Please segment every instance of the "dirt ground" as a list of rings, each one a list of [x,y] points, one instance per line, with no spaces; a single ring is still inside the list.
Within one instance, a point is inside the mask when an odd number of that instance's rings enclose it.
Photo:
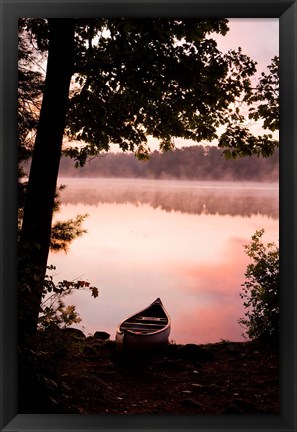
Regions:
[[[103,341],[95,337],[80,337],[76,335],[62,335],[61,331],[59,335],[41,338],[34,342],[21,365],[20,406],[23,413],[136,414],[235,414],[252,414],[256,413],[275,414],[279,413],[279,396],[278,351],[270,345],[259,342],[233,342],[223,341],[218,343],[205,345],[177,345],[171,344],[152,354],[136,358],[124,358],[119,355],[114,341],[107,340]]]

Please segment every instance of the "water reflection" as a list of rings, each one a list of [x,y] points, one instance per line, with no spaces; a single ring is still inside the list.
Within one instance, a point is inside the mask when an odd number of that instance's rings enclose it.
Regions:
[[[146,204],[154,208],[168,212],[172,211],[191,214],[213,214],[237,216],[251,216],[257,214],[265,215],[277,219],[279,214],[278,201],[278,186],[274,184],[267,184],[220,182],[177,181],[157,180],[103,179],[67,179],[60,181],[68,185],[62,196],[63,203],[81,203],[89,205],[97,205],[103,203],[132,204],[136,206]]]
[[[223,183],[183,182],[92,179],[63,179],[59,182],[70,185],[62,194],[61,212],[55,217],[63,220],[72,218],[77,214],[90,214],[84,224],[87,234],[75,240],[67,254],[51,254],[49,262],[57,267],[54,276],[55,280],[83,278],[99,288],[99,297],[95,301],[89,294],[76,292],[67,301],[77,306],[86,333],[93,333],[97,330],[107,331],[114,338],[117,323],[138,310],[142,309],[160,296],[172,319],[171,338],[178,343],[200,343],[215,342],[221,339],[241,340],[243,331],[236,322],[244,313],[242,302],[239,295],[244,278],[244,273],[249,260],[244,251],[243,245],[249,243],[252,234],[258,229],[265,228],[265,242],[278,241],[278,190],[276,185],[256,184],[252,185]]]

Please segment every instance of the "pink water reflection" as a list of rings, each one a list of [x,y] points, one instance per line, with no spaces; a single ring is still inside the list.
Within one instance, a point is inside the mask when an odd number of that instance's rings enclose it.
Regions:
[[[243,276],[248,260],[244,254],[239,252],[241,248],[241,242],[236,239],[230,239],[226,252],[220,263],[210,263],[198,264],[190,266],[186,264],[182,267],[174,269],[176,272],[182,274],[185,280],[184,291],[188,298],[188,303],[184,311],[177,313],[177,318],[175,324],[175,332],[177,340],[182,340],[185,344],[194,341],[198,341],[202,343],[215,342],[221,339],[241,340],[243,330],[237,323],[239,316],[243,316],[243,312],[242,302],[239,296],[240,285],[243,283]],[[178,303],[175,307],[178,312]]]
[[[248,260],[244,252],[243,245],[249,242],[256,229],[265,228],[265,241],[278,241],[278,219],[269,215],[260,207],[255,214],[245,216],[245,212],[234,216],[223,214],[216,213],[212,196],[213,214],[195,213],[191,204],[190,213],[186,212],[187,204],[183,204],[183,212],[173,210],[179,206],[172,201],[177,198],[173,185],[168,191],[166,210],[149,204],[149,200],[142,204],[140,189],[139,201],[131,201],[123,196],[112,202],[106,198],[97,196],[100,187],[106,192],[104,181],[84,182],[84,188],[96,195],[96,202],[83,201],[87,194],[82,194],[80,185],[78,203],[74,204],[73,193],[78,186],[77,181],[73,183],[67,179],[72,204],[63,204],[59,218],[64,219],[73,217],[77,214],[90,214],[85,223],[88,233],[74,242],[68,254],[51,254],[49,262],[57,266],[55,280],[80,278],[88,280],[100,290],[99,298],[93,299],[88,293],[78,292],[69,297],[69,303],[77,305],[86,334],[101,330],[108,331],[113,339],[117,323],[127,316],[150,303],[160,296],[172,319],[172,330],[170,338],[178,343],[203,343],[219,341],[220,339],[241,340],[242,330],[236,321],[243,316],[242,301],[239,296]],[[218,201],[226,203],[231,192],[223,189]],[[197,199],[200,192],[198,186],[191,194],[190,204]],[[160,183],[155,183],[156,192],[151,191],[153,197],[160,191]],[[278,200],[274,188],[271,192],[271,200]],[[131,190],[135,190],[135,180],[131,182]],[[168,202],[172,205],[172,211],[168,211]],[[265,188],[265,199],[269,192]],[[118,188],[116,181],[112,187]]]

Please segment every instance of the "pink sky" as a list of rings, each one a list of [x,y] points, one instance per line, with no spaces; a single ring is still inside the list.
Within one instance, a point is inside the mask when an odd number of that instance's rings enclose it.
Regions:
[[[240,46],[245,54],[249,56],[254,60],[258,62],[257,68],[259,72],[265,70],[270,61],[274,56],[279,55],[279,19],[275,18],[256,18],[250,19],[238,18],[229,20],[229,27],[230,29],[226,36],[216,36],[219,48],[223,51],[227,51],[231,48],[237,48]]]

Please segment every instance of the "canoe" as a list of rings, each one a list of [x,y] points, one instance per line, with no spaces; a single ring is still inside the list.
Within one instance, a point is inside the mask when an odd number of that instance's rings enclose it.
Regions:
[[[167,343],[171,328],[171,320],[159,297],[154,302],[144,309],[121,322],[117,327],[116,334],[116,341],[119,352],[123,354],[130,354],[143,353],[154,350],[154,349]]]

